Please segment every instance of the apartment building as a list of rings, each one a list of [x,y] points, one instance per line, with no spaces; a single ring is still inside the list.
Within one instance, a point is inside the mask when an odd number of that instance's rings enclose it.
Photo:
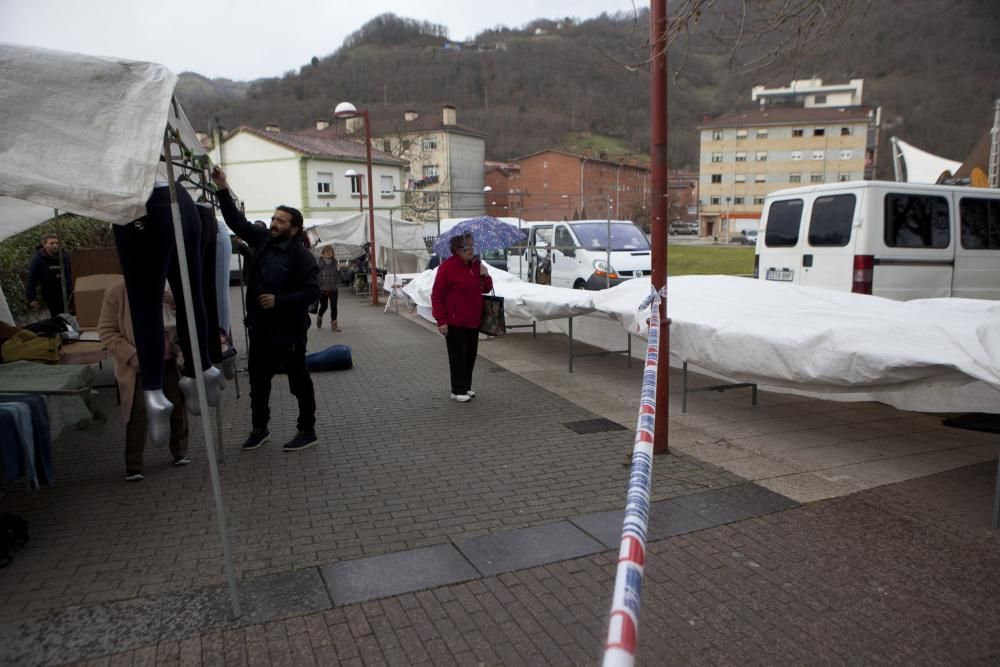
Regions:
[[[751,110],[726,113],[714,118],[706,117],[699,127],[700,137],[699,218],[701,235],[729,241],[746,228],[756,228],[762,211],[765,196],[776,190],[808,184],[870,179],[875,149],[870,134],[877,140],[877,108],[862,106],[787,106],[765,105]],[[876,126],[876,133],[869,132],[871,126]]]
[[[410,219],[430,220],[458,217],[473,217],[485,214],[484,196],[484,169],[486,136],[483,132],[458,124],[456,108],[445,104],[439,116],[424,114],[412,110],[405,112],[401,123],[382,121],[373,140],[373,147],[407,161],[409,166],[405,177],[406,207],[404,211]]]

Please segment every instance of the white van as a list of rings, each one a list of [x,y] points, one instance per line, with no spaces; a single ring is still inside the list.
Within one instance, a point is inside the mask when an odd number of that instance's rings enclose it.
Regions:
[[[527,223],[527,240],[508,250],[508,271],[530,282],[562,287],[597,290],[616,285],[626,280],[651,274],[651,252],[648,238],[633,222],[625,220],[580,220],[576,221]]]
[[[1000,190],[878,181],[855,181],[779,190],[766,197],[755,259],[755,278],[870,294],[900,300],[936,297],[1000,299]]]

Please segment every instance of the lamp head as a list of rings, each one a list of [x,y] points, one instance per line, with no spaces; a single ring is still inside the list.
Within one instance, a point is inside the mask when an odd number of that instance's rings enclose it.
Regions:
[[[335,118],[352,118],[357,116],[358,112],[355,106],[349,102],[341,102],[335,107],[334,114]]]

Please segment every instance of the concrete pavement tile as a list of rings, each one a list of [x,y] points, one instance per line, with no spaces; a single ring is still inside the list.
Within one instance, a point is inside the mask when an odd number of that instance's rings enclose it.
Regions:
[[[863,487],[849,475],[839,474],[834,470],[821,472],[806,472],[762,480],[758,484],[775,492],[801,503],[809,503],[821,500],[847,495],[859,490]]]
[[[725,469],[747,480],[754,481],[798,473],[804,471],[801,467],[791,463],[780,461],[768,456],[749,456],[749,457],[726,461],[720,464]]]
[[[567,521],[560,521],[545,525],[472,538],[456,540],[455,545],[481,574],[490,575],[521,569],[591,554],[604,550],[604,546]]]
[[[452,545],[440,545],[372,557],[338,562],[321,568],[330,596],[336,605],[343,605],[441,586],[478,577],[478,573]]]
[[[714,523],[721,524],[788,509],[799,505],[795,501],[761,486],[748,483],[675,498],[671,501],[696,513]]]

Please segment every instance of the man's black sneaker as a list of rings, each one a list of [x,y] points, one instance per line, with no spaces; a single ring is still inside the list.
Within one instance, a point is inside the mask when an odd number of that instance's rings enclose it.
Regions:
[[[253,429],[252,431],[242,445],[242,450],[247,451],[254,450],[267,442],[270,438],[269,430],[261,429]]]
[[[317,441],[317,437],[314,431],[304,432],[299,430],[295,436],[283,446],[283,451],[290,452],[303,450],[313,446]]]

